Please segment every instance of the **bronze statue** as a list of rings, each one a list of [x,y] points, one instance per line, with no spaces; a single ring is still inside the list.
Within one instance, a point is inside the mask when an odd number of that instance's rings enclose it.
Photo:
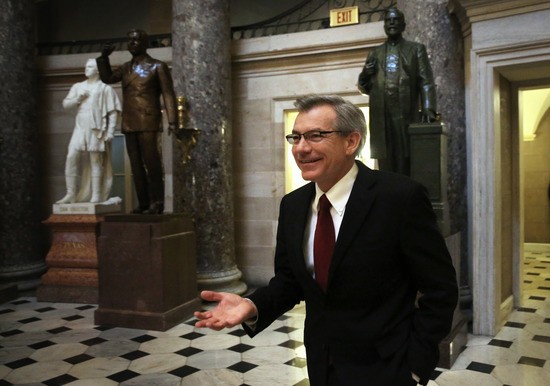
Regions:
[[[162,131],[162,117],[160,99],[162,95],[169,124],[169,130],[174,131],[177,126],[177,117],[176,100],[171,75],[166,63],[155,59],[147,54],[148,42],[148,34],[141,30],[133,29],[128,32],[128,50],[132,55],[132,60],[113,70],[110,65],[109,56],[114,51],[114,46],[108,44],[104,46],[100,57],[96,59],[101,79],[104,83],[111,84],[121,81],[123,96],[122,122],[121,131],[125,135],[127,152],[129,157],[139,204],[133,213],[160,214],[164,212],[164,185],[162,161],[158,145],[160,132]]]
[[[431,122],[436,120],[437,114],[435,88],[432,72],[425,45],[405,40],[402,35],[406,25],[403,13],[396,8],[390,8],[385,12],[384,29],[388,38],[385,43],[373,49],[368,56],[358,80],[358,88],[364,94],[368,94],[370,98],[370,137],[371,157],[377,159],[380,169],[410,175],[410,165],[409,142],[407,131],[409,124],[422,121]]]

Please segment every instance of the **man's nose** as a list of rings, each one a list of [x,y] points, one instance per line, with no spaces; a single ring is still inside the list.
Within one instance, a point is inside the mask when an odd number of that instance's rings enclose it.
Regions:
[[[308,141],[306,141],[304,137],[301,137],[298,143],[294,145],[293,146],[294,150],[300,152],[304,151],[308,151],[312,148],[311,147]]]

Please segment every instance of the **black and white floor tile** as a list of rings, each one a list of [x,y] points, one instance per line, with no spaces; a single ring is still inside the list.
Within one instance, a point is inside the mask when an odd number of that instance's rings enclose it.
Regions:
[[[192,320],[164,332],[97,326],[92,322],[96,305],[76,304],[40,303],[33,297],[23,297],[0,306],[0,385],[78,385],[82,386],[123,385],[209,385],[297,385],[302,386],[309,385],[302,338],[305,309],[303,305],[299,305],[275,322],[269,329],[253,339],[248,338],[240,327],[221,332],[194,328]],[[503,328],[495,337],[469,336],[468,345],[450,370],[438,369],[434,372],[430,386],[450,386],[475,385],[494,386],[533,386],[550,385],[550,253],[526,252],[524,272],[524,293],[522,307],[513,312]]]

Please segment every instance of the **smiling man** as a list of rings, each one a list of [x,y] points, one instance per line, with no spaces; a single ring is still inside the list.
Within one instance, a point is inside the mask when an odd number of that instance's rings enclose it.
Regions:
[[[420,383],[425,385],[438,361],[438,344],[449,332],[458,294],[455,272],[424,187],[402,175],[369,169],[355,158],[364,143],[366,122],[359,108],[339,97],[311,95],[297,100],[296,105],[299,111],[292,133],[286,137],[303,178],[312,182],[283,197],[280,207],[275,254],[275,274],[267,286],[258,289],[246,299],[234,294],[203,291],[200,296],[207,301],[219,302],[212,310],[195,313],[197,326],[218,330],[241,323],[250,337],[258,334],[284,313],[303,300],[306,305],[304,337],[311,386],[411,386]]]

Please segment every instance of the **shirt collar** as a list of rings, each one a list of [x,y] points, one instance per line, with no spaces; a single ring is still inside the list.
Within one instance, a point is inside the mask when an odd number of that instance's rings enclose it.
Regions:
[[[346,205],[358,173],[358,166],[354,163],[352,167],[345,176],[338,181],[329,191],[325,192],[322,191],[317,184],[315,185],[316,189],[316,195],[312,204],[315,211],[318,211],[318,202],[320,197],[325,194],[339,216],[343,216]]]

